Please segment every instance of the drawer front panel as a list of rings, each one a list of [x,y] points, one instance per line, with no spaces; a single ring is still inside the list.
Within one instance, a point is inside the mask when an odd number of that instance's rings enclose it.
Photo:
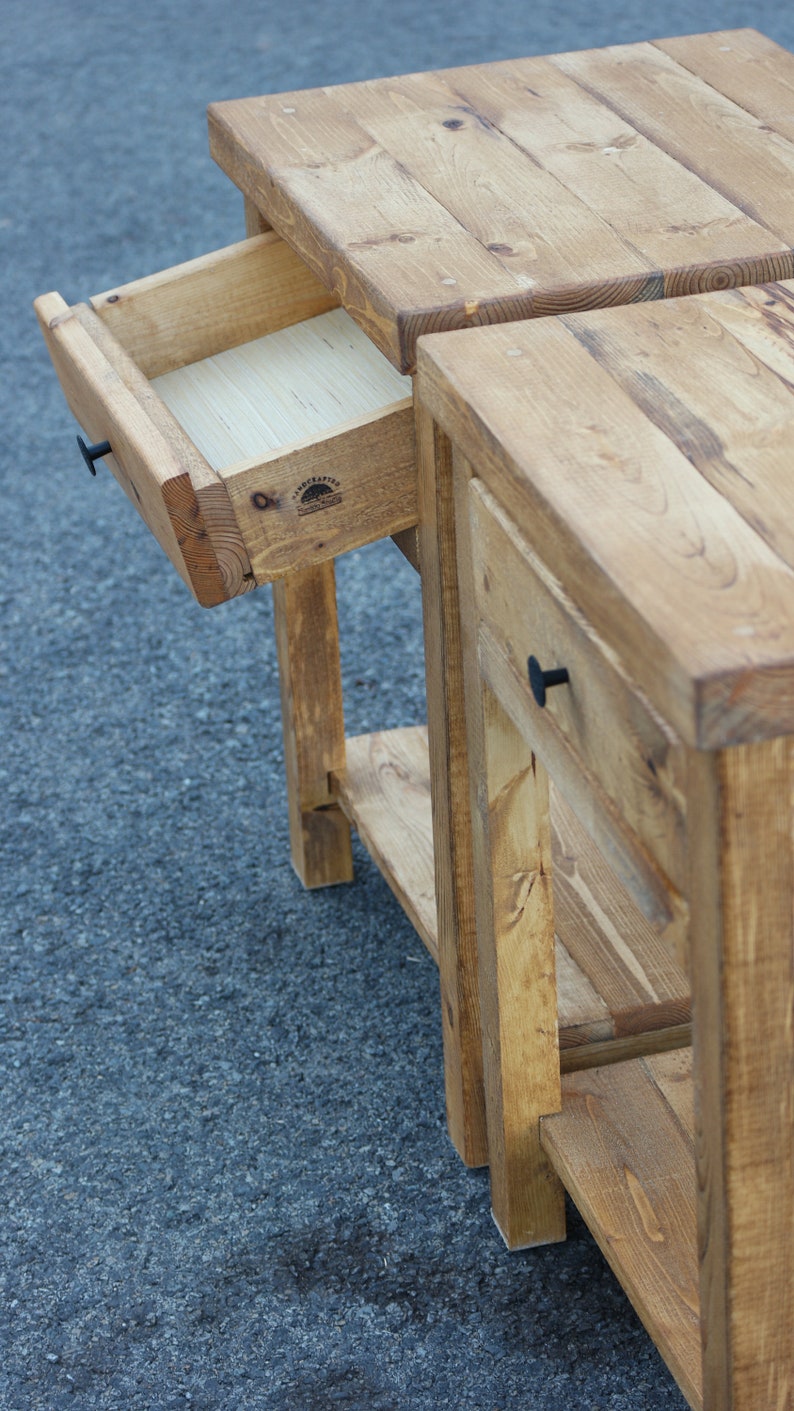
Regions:
[[[637,690],[615,656],[604,645],[525,542],[499,504],[477,479],[469,490],[477,610],[489,643],[482,660],[488,677],[509,676],[509,693],[523,715],[519,723],[541,759],[559,776],[560,749],[569,754],[571,768],[593,778],[607,796],[613,816],[625,822],[671,882],[682,893],[686,887],[686,832],[684,810],[684,751]],[[526,659],[532,654],[544,669],[567,668],[570,682],[548,691],[544,708],[539,707],[530,688]],[[491,679],[492,688],[501,694],[499,680]]]
[[[48,294],[36,301],[36,313],[70,410],[93,442],[109,441],[112,452],[105,461],[169,559],[202,604],[209,607],[253,587],[248,559],[226,490],[161,402],[153,396],[143,374],[87,305],[68,307],[58,294]]]

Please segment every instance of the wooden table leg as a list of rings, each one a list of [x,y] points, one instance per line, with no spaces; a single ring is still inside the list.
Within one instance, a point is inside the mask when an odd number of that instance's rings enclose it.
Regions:
[[[477,649],[478,626],[469,517],[469,496],[473,470],[456,449],[453,465],[458,588],[467,745],[486,1114],[493,1217],[509,1249],[554,1242],[565,1238],[564,1192],[541,1149],[539,1119],[560,1110],[561,1098],[548,776],[480,674]]]
[[[250,200],[244,198],[245,235],[249,238],[273,229],[266,218]]]
[[[294,867],[304,886],[311,888],[353,880],[350,826],[330,791],[329,773],[345,769],[345,744],[334,565],[329,562],[275,582],[273,589],[288,796],[291,854]],[[251,201],[245,200],[245,228],[249,238],[271,228],[268,221]]]
[[[792,1411],[794,1396],[794,865],[792,851],[794,739],[784,738],[691,757],[689,792],[695,1064],[702,1322],[704,1350],[704,1411]]]
[[[478,805],[473,821],[481,1012],[492,1209],[496,1224],[511,1250],[565,1239],[564,1191],[540,1147],[540,1118],[561,1110],[548,778],[546,772],[485,683],[480,684],[481,719],[469,737],[473,778],[480,783]],[[478,704],[468,698],[469,716],[474,714]]]
[[[292,862],[305,887],[318,887],[351,880],[353,875],[350,826],[332,794],[328,775],[345,770],[345,744],[334,564],[330,561],[291,575],[273,584],[273,592],[287,779]]]
[[[417,405],[417,453],[419,477],[419,554],[422,580],[429,744],[432,796],[440,978],[447,1112],[450,1135],[461,1157],[470,1167],[488,1163],[482,1066],[468,778],[450,443],[423,408]]]

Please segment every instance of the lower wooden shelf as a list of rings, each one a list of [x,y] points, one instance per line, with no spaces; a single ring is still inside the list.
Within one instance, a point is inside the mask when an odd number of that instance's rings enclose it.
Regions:
[[[542,1144],[550,1160],[692,1407],[702,1407],[701,1339],[696,1230],[696,1192],[691,1050],[685,1049],[564,1076],[562,1113],[542,1119]]]
[[[669,951],[601,858],[588,835],[559,795],[553,793],[552,806],[560,1041],[562,1071],[622,1060],[638,1053],[676,1048],[690,1041],[690,1009],[688,981]],[[438,960],[429,764],[426,727],[412,727],[348,738],[346,768],[334,781],[342,807],[434,959]]]

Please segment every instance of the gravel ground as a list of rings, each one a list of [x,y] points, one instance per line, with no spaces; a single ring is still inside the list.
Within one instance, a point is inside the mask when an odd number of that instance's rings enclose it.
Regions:
[[[1,1013],[0,1407],[5,1411],[105,1408],[109,1411],[334,1411],[557,1411],[681,1411],[685,1404],[574,1212],[566,1246],[507,1255],[490,1221],[486,1173],[464,1171],[445,1134],[436,972],[383,882],[359,848],[354,885],[306,895],[290,872],[269,590],[206,613],[196,607],[106,472],[91,482],[29,308],[33,296],[55,286],[70,301],[239,239],[242,203],[207,155],[205,104],[215,99],[459,63],[751,23],[794,47],[792,12],[771,3],[661,3],[649,14],[637,1],[468,7],[407,1],[271,7],[256,3],[5,0],[0,23],[6,198],[0,216],[5,313],[0,338],[3,365],[2,754],[3,1003]],[[421,721],[424,711],[418,583],[390,544],[346,557],[338,569],[349,732]]]

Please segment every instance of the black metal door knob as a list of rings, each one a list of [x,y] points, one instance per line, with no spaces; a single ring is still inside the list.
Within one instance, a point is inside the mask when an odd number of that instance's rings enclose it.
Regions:
[[[87,445],[83,438],[78,435],[77,440],[81,453],[91,474],[95,476],[97,472],[94,465],[95,461],[111,453],[111,447],[109,442],[105,441],[91,445]]]
[[[529,656],[528,661],[528,669],[529,681],[533,696],[539,707],[545,707],[547,691],[554,686],[569,683],[569,672],[565,667],[543,670],[535,656]]]

